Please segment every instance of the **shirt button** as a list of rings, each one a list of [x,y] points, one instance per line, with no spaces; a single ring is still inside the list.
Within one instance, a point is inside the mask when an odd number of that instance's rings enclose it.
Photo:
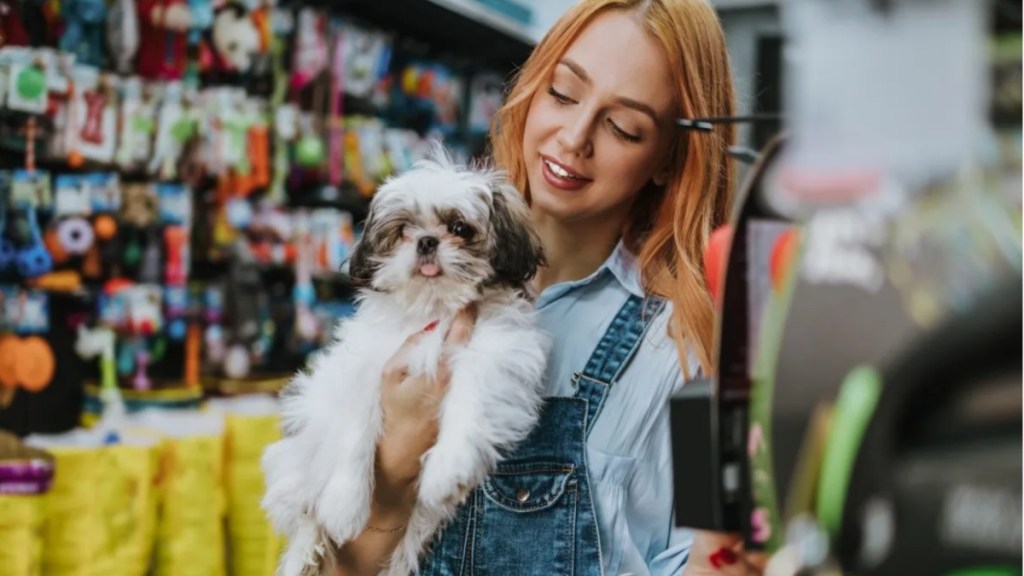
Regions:
[[[520,503],[525,502],[530,496],[530,491],[524,488],[517,491],[517,498]]]

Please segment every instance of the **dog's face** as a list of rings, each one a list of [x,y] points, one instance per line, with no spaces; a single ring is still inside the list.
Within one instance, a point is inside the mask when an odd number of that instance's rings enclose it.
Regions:
[[[543,259],[539,238],[532,226],[528,209],[521,196],[499,172],[485,170],[474,170],[453,166],[442,152],[436,150],[432,158],[418,163],[409,171],[386,182],[375,195],[362,237],[350,259],[350,274],[357,283],[380,291],[413,294],[426,305],[445,304],[460,306],[473,299],[481,287],[491,285],[523,288]]]

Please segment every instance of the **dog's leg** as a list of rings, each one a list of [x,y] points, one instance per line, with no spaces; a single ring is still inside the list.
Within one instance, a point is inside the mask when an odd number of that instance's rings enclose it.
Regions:
[[[276,572],[276,576],[307,576],[320,565],[322,557],[326,550],[321,539],[320,532],[315,522],[307,515],[299,524],[296,530],[289,537]]]
[[[475,379],[479,371],[472,369],[472,363],[453,363],[453,370],[447,394],[441,409],[438,440],[424,457],[418,493],[419,501],[431,508],[445,508],[459,499],[459,486],[474,486],[485,474],[494,457],[493,448],[482,444],[477,429],[477,422],[486,416],[481,410],[480,394],[481,388]]]
[[[330,473],[316,504],[316,517],[334,542],[345,543],[356,537],[364,528],[369,519],[372,502],[376,445],[381,425],[379,402],[375,402],[371,405],[365,406],[362,417],[350,422],[338,422],[331,430],[329,438],[325,438],[324,446],[319,452],[323,461],[316,464],[329,466]]]

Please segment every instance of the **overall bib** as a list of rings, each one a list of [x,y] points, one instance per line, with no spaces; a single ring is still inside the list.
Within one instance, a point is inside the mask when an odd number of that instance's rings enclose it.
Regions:
[[[420,566],[423,576],[600,576],[604,572],[586,456],[588,435],[600,413],[609,390],[626,368],[634,355],[651,320],[664,305],[664,301],[631,296],[617,313],[583,369],[572,377],[575,394],[571,397],[550,397],[545,400],[538,424],[526,439],[504,458],[491,475],[469,495],[454,518],[432,543]]]

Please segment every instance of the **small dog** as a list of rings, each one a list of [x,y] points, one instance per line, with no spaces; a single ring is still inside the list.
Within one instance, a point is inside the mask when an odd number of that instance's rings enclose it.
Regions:
[[[417,502],[403,538],[384,573],[403,576],[415,572],[425,543],[451,518],[461,501],[493,468],[501,453],[526,437],[538,418],[549,339],[537,326],[526,285],[544,258],[521,194],[496,170],[455,167],[439,146],[411,170],[386,182],[374,196],[362,238],[350,258],[350,275],[361,286],[359,311],[336,327],[334,342],[317,355],[308,371],[297,374],[283,394],[283,439],[267,448],[262,460],[267,486],[263,504],[277,530],[289,539],[278,570],[278,576],[319,575],[325,554],[358,536],[367,525],[372,501],[375,449],[382,429],[381,376],[385,364],[409,336],[439,319],[439,327],[422,339],[411,354],[410,375],[436,373],[445,332],[457,311],[475,302],[478,320],[467,344],[449,357],[450,383],[440,408],[438,440],[423,457]]]

